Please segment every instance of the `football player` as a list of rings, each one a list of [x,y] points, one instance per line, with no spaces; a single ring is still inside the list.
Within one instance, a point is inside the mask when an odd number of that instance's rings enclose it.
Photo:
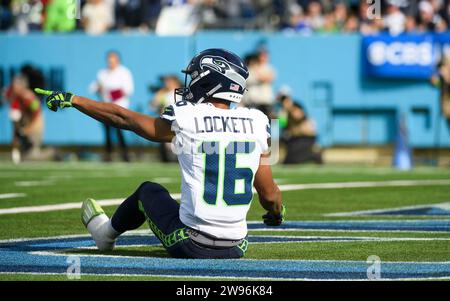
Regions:
[[[66,92],[46,91],[38,88],[36,92],[47,95],[46,104],[53,112],[70,106],[97,120],[111,126],[132,131],[149,140],[163,142],[173,142],[182,174],[181,203],[176,202],[165,188],[157,183],[145,182],[118,207],[110,220],[95,200],[87,199],[82,206],[82,221],[93,238],[99,250],[112,250],[118,237],[124,232],[138,228],[146,221],[171,256],[179,258],[242,258],[248,248],[246,216],[253,197],[252,187],[256,188],[260,203],[267,212],[263,217],[264,223],[270,226],[278,226],[284,221],[285,213],[280,191],[273,179],[270,164],[264,164],[264,158],[269,155],[270,129],[268,117],[258,110],[243,108],[230,108],[231,103],[239,103],[246,88],[247,68],[241,58],[234,53],[221,49],[207,49],[194,57],[185,70],[185,87],[174,92],[180,95],[182,100],[166,108],[158,119],[128,110],[111,103],[102,103]]]

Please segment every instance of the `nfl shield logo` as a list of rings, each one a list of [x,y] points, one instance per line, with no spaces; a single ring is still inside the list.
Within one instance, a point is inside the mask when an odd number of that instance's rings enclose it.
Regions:
[[[239,92],[238,91],[240,90],[240,86],[237,84],[231,83],[230,86],[230,90],[235,91]]]

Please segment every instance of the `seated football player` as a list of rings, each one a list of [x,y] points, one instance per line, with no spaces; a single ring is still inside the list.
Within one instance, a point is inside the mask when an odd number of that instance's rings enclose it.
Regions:
[[[231,103],[239,103],[246,88],[247,68],[239,56],[221,49],[208,49],[195,56],[185,70],[185,88],[176,89],[182,100],[166,108],[158,119],[131,111],[111,103],[101,103],[66,92],[56,92],[37,89],[39,93],[47,95],[46,103],[51,110],[72,107],[107,125],[132,131],[152,141],[173,142],[181,170],[182,178],[180,204],[172,198],[167,190],[157,183],[145,182],[119,206],[110,219],[95,200],[87,199],[82,206],[82,220],[100,250],[112,250],[118,237],[124,232],[138,228],[146,221],[171,256],[178,258],[242,258],[248,248],[246,216],[253,198],[253,186],[258,194],[260,203],[267,212],[263,217],[264,223],[270,226],[281,225],[285,217],[285,209],[282,204],[281,193],[272,176],[271,168],[265,159],[269,153],[270,131],[269,120],[263,113],[255,109],[241,108],[230,108]]]

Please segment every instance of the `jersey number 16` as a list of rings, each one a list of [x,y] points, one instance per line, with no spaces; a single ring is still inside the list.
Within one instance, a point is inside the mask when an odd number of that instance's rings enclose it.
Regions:
[[[201,144],[199,148],[200,153],[204,153],[204,187],[203,198],[206,203],[214,206],[217,202],[218,191],[221,187],[223,191],[223,199],[226,204],[231,206],[236,205],[247,205],[251,202],[253,195],[252,189],[253,175],[252,169],[248,167],[237,167],[237,156],[241,154],[249,154],[255,150],[255,142],[251,142],[247,141],[231,142],[227,145],[225,149],[221,148],[219,141],[208,141]],[[218,184],[220,179],[222,179],[222,183]]]

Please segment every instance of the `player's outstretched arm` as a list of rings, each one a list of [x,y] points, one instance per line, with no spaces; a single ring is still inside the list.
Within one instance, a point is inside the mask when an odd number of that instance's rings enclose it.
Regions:
[[[36,93],[42,94],[47,96],[46,102],[49,109],[55,112],[59,108],[73,107],[87,115],[101,122],[111,126],[132,131],[141,136],[149,140],[165,142],[170,142],[174,135],[169,124],[160,118],[155,118],[125,109],[115,104],[98,102],[84,97],[74,95],[70,93],[48,91],[40,89],[35,89]]]
[[[282,203],[282,199],[281,192],[277,184],[274,182],[272,174],[271,166],[266,164],[260,164],[258,170],[255,175],[254,186],[258,194],[261,206],[268,212],[263,217],[264,223],[270,226],[276,226],[281,225],[284,220],[285,216],[285,208]]]
[[[145,138],[150,140],[164,142],[170,142],[174,135],[169,124],[160,118],[156,118],[131,111],[111,103],[102,103],[78,96],[74,96],[72,102],[73,107],[93,118],[101,122],[115,127],[132,131]]]

